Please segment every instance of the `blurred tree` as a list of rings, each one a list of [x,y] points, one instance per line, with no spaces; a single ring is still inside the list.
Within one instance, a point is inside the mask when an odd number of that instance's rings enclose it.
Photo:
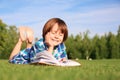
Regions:
[[[70,59],[75,57],[71,54],[74,53],[74,47],[73,49],[74,45],[74,38],[72,34],[71,36],[69,36],[67,40],[66,39],[65,44],[67,48],[66,48],[68,56],[69,59],[70,57]]]
[[[74,51],[75,59],[80,58],[82,58],[81,53],[82,55],[81,51],[82,43],[82,34],[80,33],[81,34],[77,34],[74,39],[74,45],[75,53]]]
[[[93,37],[92,42],[92,49],[90,57],[93,59],[99,59],[99,47],[98,49],[99,41],[99,36],[97,34]]]
[[[10,54],[16,43],[18,39],[18,37],[17,28],[14,26],[8,26],[7,29],[7,33],[6,31],[7,37],[5,39],[6,43],[5,41],[4,51],[2,51],[2,58],[8,58]]]
[[[118,43],[117,42],[118,48],[118,54],[119,54],[118,58],[120,59],[120,25],[119,25],[117,33],[117,37],[116,35],[117,39],[117,41]]]
[[[3,20],[0,20],[0,57],[1,55],[4,50],[6,40],[7,36],[7,32],[6,34],[7,30],[6,27],[7,25],[6,24],[1,21]]]
[[[83,37],[81,49],[82,51],[82,56],[83,58],[88,60],[90,56],[91,52],[92,44],[91,46],[91,41],[88,35],[90,32],[88,29],[85,33],[84,31]]]
[[[110,32],[109,32],[107,40],[108,41],[107,45],[108,49],[109,52],[107,53],[109,53],[108,58],[118,58],[119,56],[119,46],[116,36]]]
[[[100,59],[103,59],[108,57],[107,45],[107,41],[105,37],[106,36],[101,36],[101,37],[99,41],[99,55]]]

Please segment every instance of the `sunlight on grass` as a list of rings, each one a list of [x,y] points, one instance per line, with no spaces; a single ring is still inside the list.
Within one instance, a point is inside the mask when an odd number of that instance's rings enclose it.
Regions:
[[[79,60],[79,62],[83,65],[79,67],[63,67],[51,66],[35,65],[17,65],[8,63],[8,61],[6,60],[0,60],[0,74],[1,72],[0,76],[0,80],[119,80],[120,76],[120,66],[119,64],[120,60],[94,60],[90,61],[86,60]]]

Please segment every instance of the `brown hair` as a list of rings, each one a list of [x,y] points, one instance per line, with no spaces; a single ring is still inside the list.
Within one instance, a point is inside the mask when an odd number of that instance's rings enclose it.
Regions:
[[[49,31],[50,33],[50,31],[55,24],[57,23],[59,28],[64,35],[63,41],[65,41],[67,39],[68,35],[68,31],[67,26],[65,22],[59,18],[53,18],[49,20],[45,23],[45,24],[43,28],[43,32],[42,35],[45,40],[45,36]]]

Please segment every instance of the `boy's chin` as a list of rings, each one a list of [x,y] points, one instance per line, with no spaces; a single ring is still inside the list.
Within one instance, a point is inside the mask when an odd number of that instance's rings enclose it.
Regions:
[[[54,43],[55,46],[59,45],[61,43]]]

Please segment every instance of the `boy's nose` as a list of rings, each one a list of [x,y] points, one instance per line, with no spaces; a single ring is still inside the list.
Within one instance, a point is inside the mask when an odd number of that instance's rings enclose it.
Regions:
[[[59,38],[59,36],[56,32],[55,37],[55,38]]]
[[[58,35],[55,35],[55,38],[58,38]]]

